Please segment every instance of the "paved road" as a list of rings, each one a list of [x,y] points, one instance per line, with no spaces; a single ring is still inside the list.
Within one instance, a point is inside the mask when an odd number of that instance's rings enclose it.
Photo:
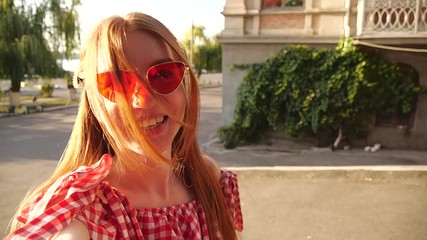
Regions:
[[[221,88],[207,88],[202,91],[202,107],[199,140],[205,152],[210,153],[223,167],[231,167],[239,174],[241,195],[245,224],[244,239],[410,239],[426,239],[427,233],[427,152],[384,150],[373,154],[358,150],[332,152],[316,150],[284,141],[276,141],[273,145],[267,146],[256,145],[243,147],[233,150],[224,150],[215,139],[215,130],[220,126],[221,116]],[[0,118],[0,197],[0,237],[4,231],[19,200],[29,187],[45,179],[55,166],[66,144],[76,112],[76,107],[63,110],[13,117]]]
[[[72,108],[64,110],[48,112],[36,114],[0,118],[0,197],[0,237],[4,232],[9,220],[10,220],[15,208],[28,189],[32,186],[38,183],[43,179],[47,178],[56,165],[57,161],[60,157],[65,146],[71,130],[75,116],[76,108]]]

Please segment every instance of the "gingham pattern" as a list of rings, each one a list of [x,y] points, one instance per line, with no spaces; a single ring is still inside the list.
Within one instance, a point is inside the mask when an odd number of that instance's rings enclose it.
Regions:
[[[237,175],[230,171],[222,171],[221,179],[220,181],[221,187],[232,217],[233,217],[235,224],[236,230],[241,231],[243,230],[243,219],[241,209],[240,200],[240,196],[239,192],[238,187]]]
[[[110,186],[103,180],[107,175],[112,163],[111,155],[106,154],[95,165],[80,168],[59,179],[46,191],[38,196],[22,213],[18,218],[24,225],[4,239],[46,239],[65,227],[75,219],[79,220],[86,225],[90,233],[91,239],[160,239],[164,240],[173,239],[209,239],[205,215],[201,204],[196,200],[190,202],[169,207],[144,209],[132,209],[127,198],[116,189]],[[222,171],[222,176],[220,182],[226,200],[236,224],[236,230],[242,231],[243,226],[238,187],[236,175],[229,171]]]

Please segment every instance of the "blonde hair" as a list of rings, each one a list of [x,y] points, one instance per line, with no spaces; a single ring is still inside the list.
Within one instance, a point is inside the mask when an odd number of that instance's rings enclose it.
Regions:
[[[125,157],[119,158],[115,164],[116,169],[124,167],[141,166],[141,161],[133,158],[129,149],[122,145],[125,141],[119,141],[125,137],[108,116],[106,111],[102,106],[102,100],[97,88],[96,77],[98,65],[98,59],[101,53],[116,73],[121,69],[132,69],[124,55],[122,45],[122,37],[126,31],[146,31],[161,41],[172,51],[175,58],[189,65],[186,53],[172,33],[159,21],[148,15],[140,13],[131,13],[124,17],[115,16],[104,20],[93,31],[81,52],[80,65],[77,74],[83,78],[81,99],[77,116],[67,147],[64,152],[60,162],[50,178],[35,189],[23,200],[16,215],[20,213],[36,195],[42,192],[60,177],[81,166],[93,164],[99,160],[101,156],[110,150],[119,149],[123,150]],[[182,126],[173,140],[172,149],[172,154],[185,160],[184,164],[187,168],[186,175],[192,183],[194,192],[198,200],[202,205],[206,215],[210,239],[216,239],[218,230],[223,239],[237,239],[234,223],[218,182],[217,176],[209,165],[204,159],[197,141],[197,129],[199,118],[199,90],[195,76],[191,69],[183,84],[186,94],[186,106]],[[117,100],[119,106],[119,116],[125,123],[125,135],[129,135],[141,144],[146,155],[160,162],[169,161],[158,154],[144,137],[133,116],[128,101],[119,96]],[[11,225],[12,231],[18,227],[19,223],[15,217]],[[158,99],[159,103],[166,109],[165,105]]]

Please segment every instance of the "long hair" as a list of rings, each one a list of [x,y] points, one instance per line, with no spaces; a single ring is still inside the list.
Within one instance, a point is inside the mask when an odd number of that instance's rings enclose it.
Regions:
[[[145,154],[157,161],[170,164],[170,160],[165,159],[157,153],[145,138],[143,133],[133,116],[129,102],[123,97],[116,98],[119,108],[119,116],[125,124],[124,129],[119,130],[114,120],[110,119],[102,103],[102,98],[98,92],[96,78],[100,56],[112,67],[113,72],[117,73],[121,68],[132,69],[124,54],[122,46],[122,38],[126,31],[144,31],[150,33],[171,50],[175,58],[189,66],[187,54],[172,33],[159,21],[148,15],[140,13],[131,13],[124,17],[115,16],[102,21],[94,30],[87,40],[81,52],[80,63],[76,75],[82,75],[82,93],[77,116],[68,144],[55,171],[50,178],[28,194],[21,204],[18,210],[17,215],[26,207],[31,199],[46,189],[60,177],[81,166],[93,164],[99,160],[101,156],[110,150],[121,149],[125,156],[117,160],[114,164],[115,168],[119,170],[125,167],[141,167],[141,160],[132,158],[132,154],[121,139],[130,136],[139,142]],[[198,126],[200,97],[196,78],[191,68],[183,83],[186,97],[186,106],[182,125],[172,143],[172,154],[184,160],[183,164],[187,167],[186,175],[193,184],[193,190],[198,200],[202,205],[206,215],[210,239],[217,239],[218,230],[222,239],[237,239],[234,223],[218,182],[217,176],[209,165],[204,159],[197,141],[197,130]],[[11,225],[12,231],[20,226],[15,217]],[[158,97],[157,101],[164,109],[168,108]],[[157,95],[152,92],[153,96]]]

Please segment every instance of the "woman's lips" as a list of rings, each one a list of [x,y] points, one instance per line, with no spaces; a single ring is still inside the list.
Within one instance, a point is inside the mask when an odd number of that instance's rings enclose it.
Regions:
[[[141,124],[142,128],[145,129],[155,128],[157,126],[161,124],[166,120],[167,116],[160,116],[158,117],[144,120]]]

